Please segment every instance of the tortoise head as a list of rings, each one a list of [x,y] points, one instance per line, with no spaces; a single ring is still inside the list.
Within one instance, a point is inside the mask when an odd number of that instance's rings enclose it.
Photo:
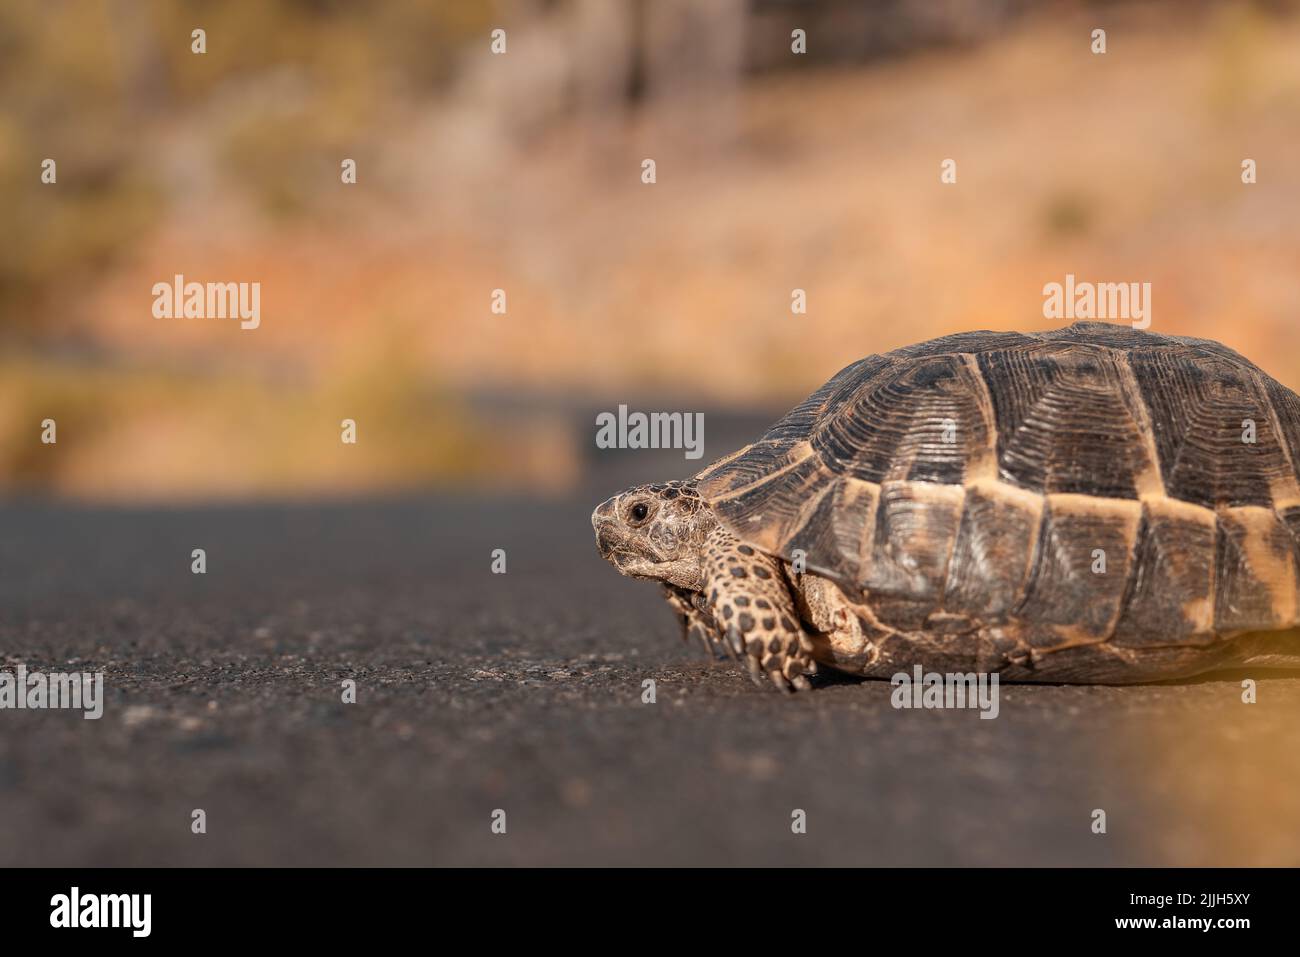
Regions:
[[[697,590],[702,588],[702,556],[704,541],[717,522],[710,508],[699,496],[693,482],[670,482],[634,487],[611,497],[596,508],[591,517],[599,551],[620,573],[632,577],[665,581],[679,587]]]

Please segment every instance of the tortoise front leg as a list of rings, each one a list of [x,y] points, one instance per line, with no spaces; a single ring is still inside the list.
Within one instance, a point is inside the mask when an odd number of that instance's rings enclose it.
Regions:
[[[817,667],[811,655],[813,644],[802,628],[778,561],[741,542],[720,525],[705,543],[703,563],[706,599],[713,617],[729,645],[744,659],[755,682],[762,686],[765,677],[782,692],[812,687],[805,673],[816,673]]]
[[[737,657],[730,645],[726,643],[701,595],[666,583],[663,588],[665,598],[678,618],[682,630],[681,635],[683,641],[689,641],[692,637],[701,643],[707,657],[711,660],[716,659],[720,653],[732,658]]]

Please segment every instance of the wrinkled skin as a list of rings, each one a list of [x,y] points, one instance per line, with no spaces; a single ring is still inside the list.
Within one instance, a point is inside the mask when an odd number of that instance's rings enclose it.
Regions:
[[[635,578],[658,580],[684,590],[698,592],[703,590],[703,557],[705,540],[718,524],[711,511],[699,497],[691,483],[671,482],[635,487],[612,497],[595,509],[592,519],[600,554],[623,574]]]
[[[684,636],[695,634],[710,652],[720,651],[744,661],[756,683],[771,683],[783,692],[811,687],[805,674],[817,670],[811,656],[813,644],[803,630],[780,562],[741,542],[720,523],[689,481],[634,487],[603,502],[591,516],[599,553],[625,576],[662,582],[667,600],[681,622]]]

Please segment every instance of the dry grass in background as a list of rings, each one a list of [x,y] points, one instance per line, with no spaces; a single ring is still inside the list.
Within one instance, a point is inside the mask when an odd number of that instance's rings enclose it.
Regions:
[[[849,360],[921,339],[972,328],[1044,328],[1041,287],[1072,272],[1082,279],[1153,282],[1154,331],[1214,337],[1243,352],[1285,383],[1300,387],[1300,349],[1294,332],[1299,291],[1300,22],[1245,6],[1061,9],[996,29],[975,46],[926,51],[864,66],[758,74],[733,87],[704,81],[630,109],[563,109],[547,94],[565,88],[566,32],[545,16],[510,23],[510,54],[490,58],[484,37],[493,15],[476,8],[440,33],[440,68],[405,74],[426,35],[391,10],[362,38],[358,23],[234,21],[229,29],[265,35],[254,53],[190,56],[187,17],[156,3],[179,36],[170,99],[156,104],[107,67],[95,124],[82,130],[71,84],[129,41],[84,45],[64,63],[26,63],[26,79],[56,71],[47,128],[13,118],[0,124],[0,188],[18,214],[3,232],[7,353],[0,390],[0,477],[11,485],[85,497],[160,498],[354,491],[473,480],[561,491],[578,473],[570,423],[486,429],[458,397],[469,391],[585,396],[602,407],[656,394],[682,401],[780,407],[806,394]],[[149,287],[180,272],[189,279],[262,282],[261,329],[203,320],[153,320]],[[33,442],[43,416],[61,419],[57,457]],[[36,186],[39,157],[61,156],[57,188]],[[339,449],[339,419],[359,420],[362,446]],[[1108,27],[1110,53],[1092,56],[1086,36],[1096,24]],[[359,161],[359,185],[339,184],[341,157]],[[808,290],[809,315],[789,314],[792,288]],[[492,288],[507,289],[509,315],[488,312]],[[1240,184],[1242,158],[1259,160],[1259,184]],[[939,184],[939,162],[957,159],[958,185]],[[658,184],[639,183],[641,158],[657,160]],[[414,45],[388,63],[375,52],[389,42]],[[208,24],[210,49],[224,48],[219,25]]]

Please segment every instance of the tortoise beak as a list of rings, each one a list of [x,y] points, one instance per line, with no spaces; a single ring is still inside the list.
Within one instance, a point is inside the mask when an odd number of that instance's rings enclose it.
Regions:
[[[598,528],[600,523],[612,521],[617,514],[616,507],[618,496],[612,496],[600,504],[592,513],[592,522],[593,526]]]
[[[599,552],[605,559],[609,560],[616,544],[616,537],[614,533],[614,525],[616,513],[616,497],[612,497],[601,504],[593,511],[591,519]]]

